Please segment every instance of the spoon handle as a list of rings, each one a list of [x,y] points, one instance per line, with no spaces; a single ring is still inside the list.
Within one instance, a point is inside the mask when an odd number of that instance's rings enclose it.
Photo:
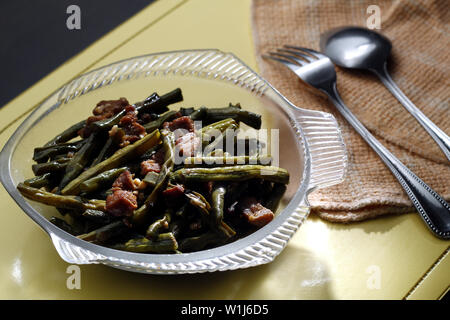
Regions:
[[[416,119],[432,137],[442,150],[450,162],[450,139],[448,135],[442,130],[438,127],[418,109],[398,87],[390,76],[387,70],[387,65],[385,62],[382,68],[374,69],[373,72],[379,77],[382,82],[388,89],[400,102]]]
[[[398,180],[422,218],[435,235],[443,239],[450,239],[450,206],[443,198],[418,177],[376,139],[352,113],[343,102],[337,90],[336,83],[334,83],[333,87],[325,91],[329,98],[344,117],[373,149],[380,157]]]

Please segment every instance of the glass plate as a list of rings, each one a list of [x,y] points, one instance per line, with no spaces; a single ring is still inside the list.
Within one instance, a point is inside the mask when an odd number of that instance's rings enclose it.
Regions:
[[[331,114],[297,108],[269,84],[234,55],[216,50],[190,50],[158,53],[123,60],[95,70],[80,76],[60,88],[47,99],[23,122],[5,145],[0,155],[1,167],[0,178],[7,191],[26,214],[48,233],[59,255],[67,262],[79,264],[101,263],[129,271],[159,274],[174,274],[226,270],[248,267],[270,262],[281,252],[309,213],[307,194],[315,189],[340,183],[344,178],[347,162],[345,147],[336,121]],[[58,215],[55,209],[23,198],[16,188],[16,184],[34,175],[31,170],[33,149],[49,140],[69,126],[87,117],[98,101],[125,97],[131,102],[142,100],[153,92],[166,93],[178,87],[182,89],[184,101],[176,106],[195,106],[222,107],[232,103],[240,102],[244,109],[262,114],[262,128],[274,129],[279,138],[279,144],[269,144],[269,148],[278,148],[279,165],[290,172],[290,183],[275,218],[268,224],[250,235],[231,243],[215,248],[191,253],[175,254],[143,254],[120,251],[93,244],[79,239],[63,231],[47,220],[51,215]]]

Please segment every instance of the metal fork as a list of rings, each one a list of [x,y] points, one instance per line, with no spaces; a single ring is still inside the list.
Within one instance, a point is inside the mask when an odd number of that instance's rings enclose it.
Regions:
[[[445,239],[450,239],[450,206],[446,201],[410,170],[375,138],[353,114],[344,103],[339,94],[337,88],[337,79],[335,69],[333,64],[329,58],[323,54],[310,49],[292,46],[285,46],[275,52],[271,52],[267,55],[263,55],[264,58],[268,58],[282,63],[295,73],[302,80],[309,85],[317,89],[327,95],[330,100],[344,117],[380,157],[398,180],[422,218],[427,225],[436,236]]]

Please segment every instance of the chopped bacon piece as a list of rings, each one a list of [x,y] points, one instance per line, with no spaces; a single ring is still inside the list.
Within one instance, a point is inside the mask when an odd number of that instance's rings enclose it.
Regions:
[[[247,220],[251,224],[257,227],[262,227],[268,223],[274,218],[274,214],[271,210],[266,208],[259,203],[255,198],[251,197],[247,197],[240,201],[240,206],[242,210],[243,215]]]
[[[103,100],[99,102],[96,106],[93,111],[94,116],[87,117],[86,124],[78,133],[81,137],[85,138],[89,137],[92,131],[89,125],[94,122],[109,118],[117,114],[122,111],[125,107],[129,105],[129,103],[126,98],[121,98],[117,100]]]
[[[159,173],[161,170],[161,165],[153,159],[149,159],[149,160],[142,161],[140,165],[141,171],[141,175],[144,176],[148,173],[150,172],[154,172]]]
[[[194,123],[192,119],[190,117],[186,116],[182,116],[182,117],[177,118],[170,122],[165,122],[163,125],[164,128],[169,130],[173,132],[174,131],[178,129],[181,129],[186,130],[189,132],[194,132]]]
[[[121,119],[119,123],[119,127],[113,128],[110,132],[111,137],[116,134],[120,134],[115,140],[119,139],[119,146],[124,147],[131,143],[135,142],[145,136],[146,132],[144,127],[138,122],[137,112],[134,106],[128,105],[125,109],[126,113]],[[119,129],[123,129],[121,133]]]
[[[133,176],[130,172],[129,170],[126,170],[120,174],[119,177],[117,177],[112,186],[114,191],[119,189],[131,191],[135,190],[135,185],[133,180]]]
[[[129,105],[129,102],[124,97],[121,98],[117,100],[103,100],[99,102],[96,106],[93,111],[93,114],[97,116],[100,115],[105,116],[105,118],[111,117],[112,116],[122,111],[125,107]]]
[[[179,184],[177,184],[172,186],[171,186],[164,190],[162,193],[165,197],[176,198],[177,198],[183,195],[185,190],[183,186]]]
[[[192,156],[194,155],[196,150],[199,148],[201,141],[200,137],[198,137],[194,132],[190,132],[176,139],[176,149],[177,149],[180,156],[187,157]]]
[[[106,201],[106,211],[110,214],[114,216],[132,216],[133,212],[137,207],[137,200],[136,195],[134,195],[132,191],[123,190],[117,189],[119,190],[115,190],[113,194],[107,196]]]

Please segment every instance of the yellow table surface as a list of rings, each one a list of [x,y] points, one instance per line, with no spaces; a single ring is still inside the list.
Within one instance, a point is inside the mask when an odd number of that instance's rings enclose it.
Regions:
[[[68,289],[69,265],[58,256],[47,235],[24,214],[2,187],[0,191],[0,207],[2,218],[0,229],[0,298],[7,299],[263,299],[439,299],[448,290],[450,282],[450,265],[449,242],[437,239],[428,230],[417,214],[412,213],[348,225],[332,224],[311,216],[300,228],[283,252],[270,264],[242,270],[179,276],[159,276],[131,273],[100,265],[80,265],[80,289]],[[0,145],[2,146],[31,110],[61,85],[80,74],[92,69],[125,58],[160,51],[202,48],[214,48],[234,53],[252,68],[258,70],[254,54],[250,17],[250,0],[158,0],[54,71],[0,110]]]

